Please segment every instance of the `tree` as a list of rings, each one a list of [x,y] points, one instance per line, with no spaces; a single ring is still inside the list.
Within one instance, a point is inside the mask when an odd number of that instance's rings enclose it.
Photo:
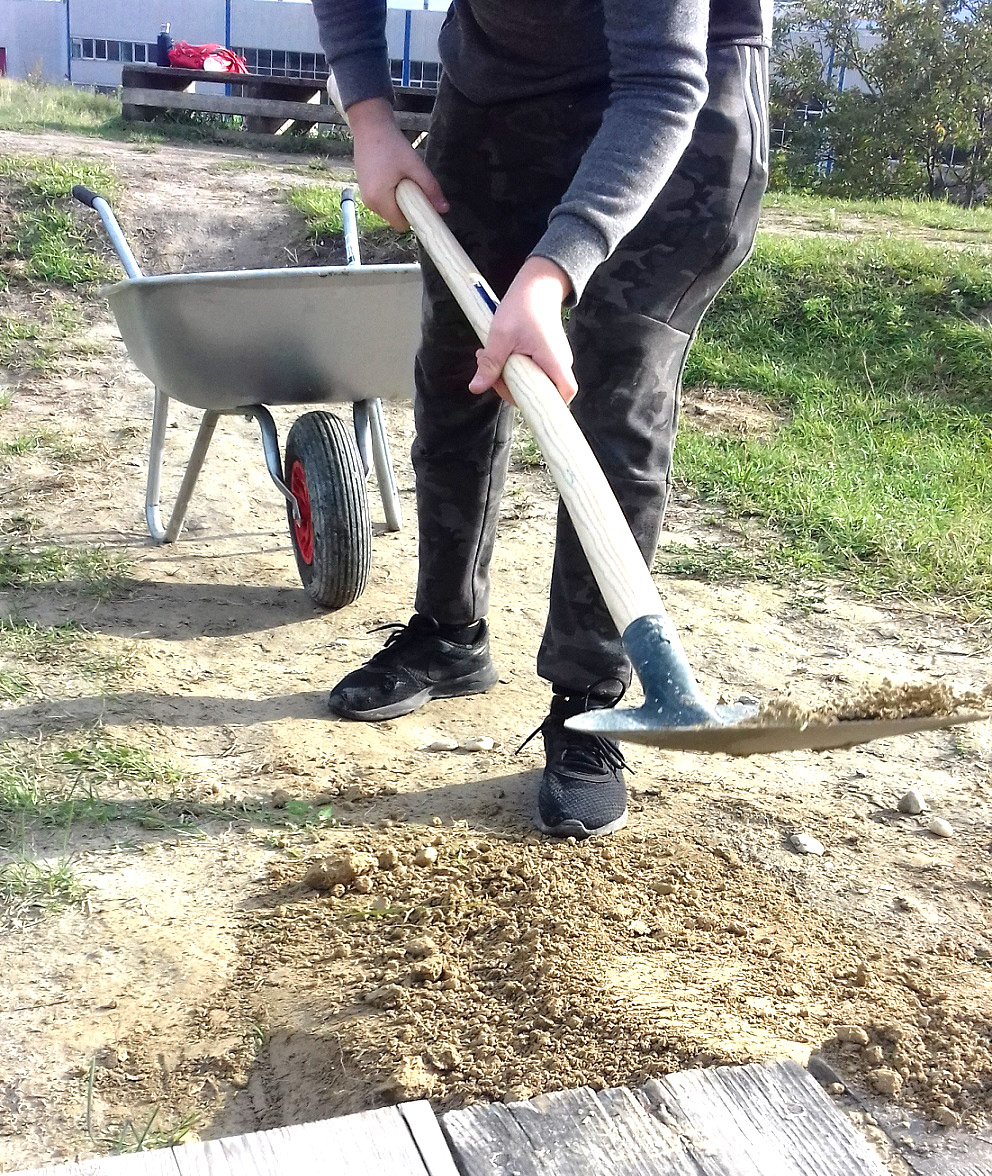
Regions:
[[[950,192],[970,203],[985,192],[992,178],[992,0],[803,0],[782,10],[776,36],[773,76],[774,109],[799,154],[788,166],[793,175],[814,167],[814,185],[832,192],[939,196]],[[801,129],[795,111],[811,107],[823,110],[811,135],[807,116]]]

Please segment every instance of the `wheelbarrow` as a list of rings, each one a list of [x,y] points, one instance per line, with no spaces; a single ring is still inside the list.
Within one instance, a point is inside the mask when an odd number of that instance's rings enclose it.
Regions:
[[[72,196],[97,212],[128,278],[106,292],[130,358],[155,387],[145,501],[147,531],[157,544],[177,541],[219,417],[237,415],[258,422],[268,474],[285,499],[291,538],[300,579],[314,603],[333,610],[356,601],[366,586],[371,563],[372,529],[366,482],[374,468],[388,530],[400,530],[402,516],[383,417],[382,400],[407,396],[420,332],[421,276],[417,264],[361,266],[353,190],[344,189],[341,199],[346,266],[144,276],[107,200],[79,185]],[[170,399],[203,410],[198,432],[167,524],[162,523],[160,492]],[[352,403],[351,426],[328,410],[313,410],[294,420],[282,463],[276,425],[267,405]]]

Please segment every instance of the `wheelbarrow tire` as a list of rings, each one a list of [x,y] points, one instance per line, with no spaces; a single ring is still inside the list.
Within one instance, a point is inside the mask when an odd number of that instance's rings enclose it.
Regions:
[[[299,575],[308,594],[315,603],[333,611],[353,603],[365,589],[371,565],[372,532],[365,475],[352,429],[330,412],[314,411],[297,418],[287,437],[285,463],[287,483],[300,505],[301,519],[298,524],[293,516],[292,505],[287,503],[289,524]]]

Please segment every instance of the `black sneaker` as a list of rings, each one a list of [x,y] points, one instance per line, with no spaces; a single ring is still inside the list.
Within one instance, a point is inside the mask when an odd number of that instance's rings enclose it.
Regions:
[[[550,712],[539,729],[543,734],[547,760],[538,795],[537,827],[544,833],[559,837],[574,837],[578,839],[613,833],[627,824],[627,795],[623,772],[627,765],[618,745],[607,738],[570,730],[564,726],[564,719],[593,708],[587,696],[555,696],[552,700]]]
[[[363,666],[344,677],[330,692],[327,705],[334,715],[354,720],[373,721],[388,720],[413,712],[430,700],[480,693],[490,689],[498,682],[498,673],[490,657],[488,631],[485,620],[479,621],[474,635],[465,643],[450,639],[432,618],[415,613],[409,623],[395,625],[384,646]]]

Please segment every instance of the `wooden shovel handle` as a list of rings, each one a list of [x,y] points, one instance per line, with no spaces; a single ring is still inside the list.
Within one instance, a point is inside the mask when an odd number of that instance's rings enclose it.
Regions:
[[[619,504],[583,434],[551,380],[528,356],[512,355],[504,368],[503,378],[517,406],[531,430],[551,472],[616,627],[621,635],[631,622],[645,615],[666,615],[661,599]],[[403,179],[396,190],[397,203],[483,343],[486,339],[498,301],[486,282],[416,183]]]

